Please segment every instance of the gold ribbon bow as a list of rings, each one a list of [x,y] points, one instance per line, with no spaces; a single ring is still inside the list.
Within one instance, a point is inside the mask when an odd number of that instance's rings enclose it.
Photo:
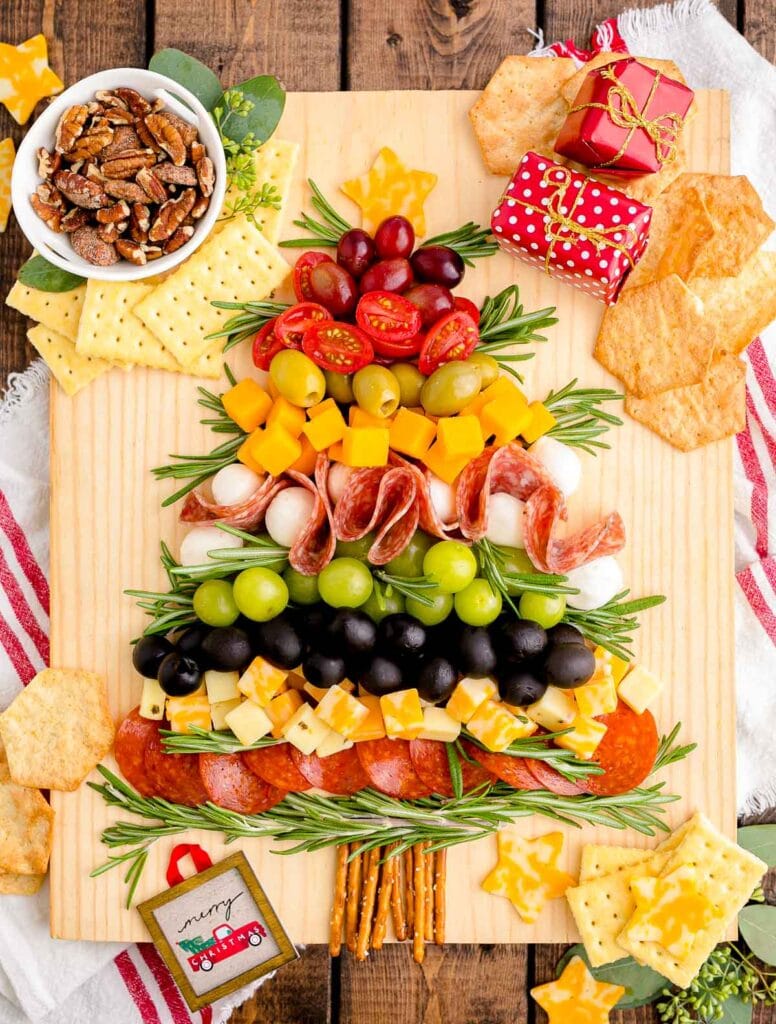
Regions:
[[[600,70],[601,77],[613,83],[608,90],[606,103],[591,102],[570,108],[570,114],[586,109],[598,109],[606,111],[614,126],[628,130],[625,139],[617,154],[609,160],[595,165],[599,167],[607,167],[617,162],[627,150],[636,131],[644,131],[654,144],[657,161],[661,167],[673,161],[677,155],[678,135],[684,125],[684,118],[676,112],[667,112],[650,119],[647,113],[662,80],[661,72],[656,72],[650,91],[641,110],[631,91],[617,77],[613,65],[609,65]]]

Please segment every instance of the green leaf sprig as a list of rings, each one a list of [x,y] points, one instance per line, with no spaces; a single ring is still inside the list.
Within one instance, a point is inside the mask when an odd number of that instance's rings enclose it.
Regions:
[[[460,255],[466,265],[472,267],[475,260],[486,258],[496,253],[499,247],[494,240],[489,228],[484,228],[472,220],[456,229],[423,240],[421,247],[442,246],[452,249]]]
[[[30,288],[49,293],[61,293],[73,290],[78,287],[86,284],[86,279],[67,271],[63,270],[51,263],[38,253],[26,261],[19,270],[17,277],[20,283]]]
[[[516,594],[526,592],[539,593],[550,597],[578,593],[577,589],[567,585],[567,577],[561,575],[538,573],[518,573],[508,570],[509,553],[502,547],[493,543],[485,537],[473,543],[473,549],[482,572],[493,590],[498,592],[515,614],[519,615],[518,608],[513,599]]]
[[[548,341],[542,332],[558,322],[558,318],[554,316],[555,307],[547,307],[527,314],[520,300],[519,286],[510,285],[493,297],[487,296],[480,309],[479,340],[475,351],[494,357],[501,368],[522,382],[522,377],[512,365],[533,358],[534,352],[515,353],[512,349],[517,346]]]
[[[150,617],[151,621],[144,631],[142,635],[165,635],[170,632],[190,625],[198,621],[193,609],[193,594],[197,584],[189,581],[176,579],[173,571],[179,566],[166,543],[162,540],[161,545],[160,561],[169,581],[170,589],[166,592],[158,592],[130,589],[123,592],[128,596],[135,598],[138,607]]]
[[[247,190],[241,195],[233,199],[228,199],[225,204],[223,215],[217,219],[219,223],[227,222],[240,215],[245,215],[246,219],[256,227],[260,229],[256,216],[257,211],[261,208],[271,208],[277,210],[281,209],[282,197],[276,186],[265,182],[261,187],[252,190]]]
[[[279,246],[290,248],[336,248],[341,236],[353,228],[331,205],[312,179],[307,179],[312,195],[310,202],[314,210],[321,219],[317,220],[303,212],[300,219],[294,220],[293,224],[308,233],[305,237],[281,241]]]
[[[597,449],[609,449],[611,445],[599,439],[613,426],[621,426],[623,421],[603,408],[604,403],[622,401],[625,396],[610,389],[577,389],[577,378],[558,391],[550,391],[543,403],[557,421],[547,435],[567,445],[580,448],[590,454],[597,454]]]
[[[211,304],[217,308],[236,311],[235,315],[226,321],[222,329],[206,336],[206,340],[214,340],[222,337],[227,339],[224,345],[223,352],[225,353],[241,342],[252,337],[271,320],[285,312],[290,306],[288,304],[271,301],[259,301],[238,303],[212,299]]]
[[[631,661],[634,656],[631,646],[633,642],[632,635],[639,626],[637,614],[665,603],[666,598],[662,595],[654,595],[628,601],[623,600],[630,591],[625,590],[613,597],[610,601],[598,608],[590,610],[584,610],[568,607],[562,619],[579,629],[587,639],[625,661]]]
[[[389,595],[394,591],[407,598],[412,598],[425,607],[433,607],[434,603],[431,594],[437,589],[437,585],[429,578],[425,576],[415,577],[408,577],[391,574],[384,570],[372,568],[374,578],[384,584]]]

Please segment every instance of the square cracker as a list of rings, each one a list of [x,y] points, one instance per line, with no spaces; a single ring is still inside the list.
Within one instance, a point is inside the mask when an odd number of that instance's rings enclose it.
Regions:
[[[7,891],[19,891],[12,888],[15,875],[40,876],[46,872],[51,848],[52,837],[53,811],[38,789],[25,787],[12,781],[5,752],[0,745],[0,873],[0,877],[9,876],[5,885]],[[4,891],[0,882],[0,892]]]
[[[583,847],[580,864],[579,879],[580,884],[591,880],[609,875],[621,869],[641,863],[649,859],[652,855],[652,851],[636,848],[631,848],[593,844],[588,844]]]
[[[747,900],[767,869],[767,865],[720,833],[702,814],[697,814],[682,841],[670,855],[661,872],[663,878],[681,866],[690,864],[696,871],[699,891],[709,898],[721,915],[696,932],[690,952],[683,958],[671,956],[659,943],[638,940],[630,936],[626,925],[618,940],[623,949],[682,988],[689,984],[716,945],[724,940],[727,929]]]
[[[71,397],[111,367],[111,363],[102,359],[81,355],[76,350],[74,342],[41,324],[37,324],[27,332],[27,337],[46,363],[54,377],[67,395]]]
[[[681,451],[689,451],[740,432],[746,426],[745,364],[732,353],[719,352],[715,356],[706,377],[699,383],[671,390],[643,399],[626,396],[625,411]]]
[[[133,307],[154,290],[154,285],[141,281],[134,282],[88,280],[75,346],[80,355],[168,370],[181,370],[180,366],[158,339],[133,312]]]
[[[82,308],[87,287],[83,285],[66,292],[47,292],[30,288],[18,281],[12,287],[5,300],[7,305],[71,341],[75,342]]]
[[[267,298],[284,280],[290,268],[280,254],[243,215],[231,221],[218,233],[210,237],[195,254],[134,307],[134,312],[181,364],[188,370],[207,350],[213,349],[213,342],[207,336],[221,329],[233,312],[213,307],[212,300],[242,302]]]
[[[776,225],[764,209],[759,196],[747,177],[697,173],[685,175],[686,185],[694,187],[702,197],[717,230],[704,247],[702,255],[694,269],[694,275],[702,277],[723,277],[737,275],[770,235]]]
[[[659,281],[622,292],[616,304],[608,307],[604,315],[594,351],[595,358],[626,385],[628,391],[640,398],[700,381],[708,370],[715,347],[715,334],[713,326],[704,315],[703,302],[674,274]]]
[[[715,325],[719,349],[739,354],[776,318],[776,253],[762,251],[755,254],[734,277],[694,277],[688,283],[691,290],[703,301],[705,314]]]
[[[487,168],[493,174],[510,175],[528,149],[552,157],[554,142],[567,114],[567,105],[561,93],[562,85],[576,73],[576,66],[571,59],[518,56],[506,56],[469,112],[469,116]]]
[[[108,706],[106,682],[103,676],[81,670],[46,669],[37,674],[0,717],[0,738],[5,747],[11,778],[20,785],[73,792],[111,747],[115,731]]]
[[[257,225],[267,240],[274,245],[279,241],[280,230],[290,191],[291,184],[299,150],[299,144],[272,137],[254,152],[254,165],[256,172],[256,187],[260,188],[265,183],[275,186],[280,196],[280,208],[269,207],[257,209],[254,216]],[[232,186],[225,195],[224,209],[243,194]],[[218,220],[213,231],[220,232],[230,221]]]

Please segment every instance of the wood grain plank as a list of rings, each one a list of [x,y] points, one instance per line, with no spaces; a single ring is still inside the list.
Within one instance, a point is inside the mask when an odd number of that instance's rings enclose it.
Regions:
[[[547,44],[572,38],[581,48],[587,46],[592,32],[599,23],[626,10],[634,8],[649,8],[655,6],[654,0],[630,0],[624,3],[620,0],[548,0],[545,6],[543,25],[545,40]],[[737,0],[717,0],[717,6],[727,19],[735,26],[737,22]],[[766,10],[771,7],[770,0],[760,0],[764,19]],[[767,19],[763,24],[768,25]]]
[[[747,40],[763,57],[772,62],[776,59],[776,22],[774,18],[774,9],[773,0],[741,0],[740,5],[742,9],[742,31]]]
[[[234,1011],[228,1024],[315,1024],[327,1024],[331,1023],[330,961],[327,946],[310,946],[302,951],[300,959],[284,967],[260,988],[255,995]]]
[[[99,18],[93,18],[94,6],[87,0],[15,0],[0,4],[0,39],[16,44],[41,31],[47,37],[50,64],[67,85],[84,76],[111,66],[143,64],[145,52],[145,0],[130,0],[101,4]],[[11,286],[19,266],[29,256],[30,248],[12,216],[6,233],[0,237],[0,279],[2,286],[0,305],[0,389],[4,386],[9,372],[23,369],[36,354],[26,339],[27,320],[1,302]],[[0,139],[11,134],[17,146],[26,129],[15,124],[4,108],[0,106]]]
[[[533,28],[536,21],[535,0],[420,0],[414,3],[376,4],[369,0],[350,0],[347,38],[347,87],[354,89],[482,88],[506,53],[526,53],[534,44],[527,28]]]
[[[157,0],[155,8],[154,50],[172,46],[190,53],[210,66],[225,84],[232,84],[260,73],[274,73],[289,90],[334,90],[340,87],[340,0],[253,0],[200,0],[190,5],[183,5],[177,0]]]

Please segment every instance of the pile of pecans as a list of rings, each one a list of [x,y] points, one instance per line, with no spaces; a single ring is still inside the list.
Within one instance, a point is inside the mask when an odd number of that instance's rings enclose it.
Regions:
[[[94,101],[69,107],[58,122],[53,152],[42,148],[37,153],[42,181],[30,198],[33,208],[52,231],[68,233],[75,253],[96,266],[110,266],[123,258],[138,266],[180,249],[193,235],[195,222],[207,212],[216,174],[195,127],[166,109],[160,99],[150,102],[130,87],[96,92]]]

